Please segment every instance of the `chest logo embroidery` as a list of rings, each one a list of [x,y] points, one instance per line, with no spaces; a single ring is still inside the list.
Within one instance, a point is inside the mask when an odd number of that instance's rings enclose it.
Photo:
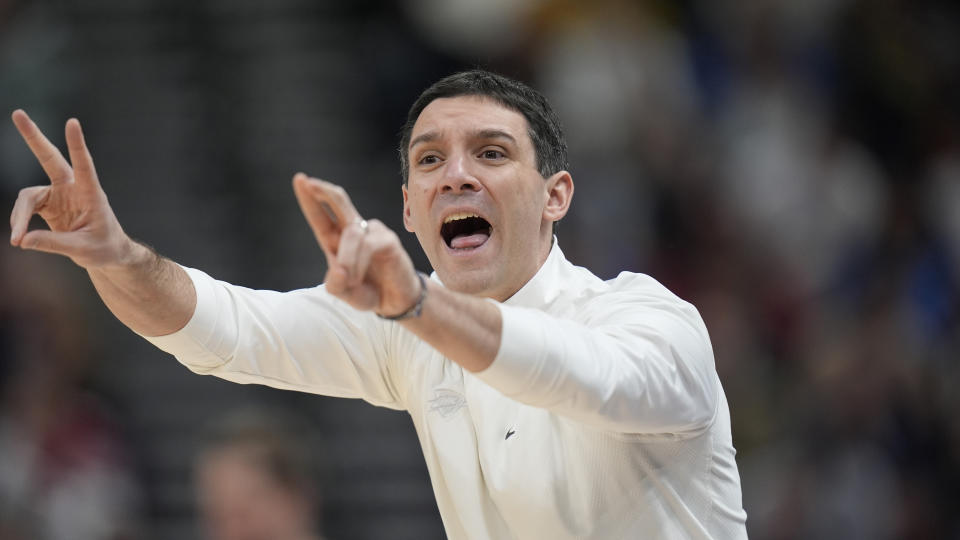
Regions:
[[[506,440],[508,439],[516,433],[516,431],[512,429],[509,429],[506,434],[504,440]]]
[[[446,418],[456,413],[467,404],[463,395],[453,390],[444,388],[434,389],[434,394],[432,399],[428,400],[429,412],[437,412],[441,417]]]

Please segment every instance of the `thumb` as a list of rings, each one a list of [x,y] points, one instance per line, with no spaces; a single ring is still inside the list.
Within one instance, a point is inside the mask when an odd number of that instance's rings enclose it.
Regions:
[[[380,302],[381,294],[376,285],[369,283],[364,283],[354,286],[349,286],[347,273],[340,266],[333,266],[328,269],[325,277],[324,284],[328,292],[359,310],[372,310],[377,308]]]
[[[40,229],[27,232],[23,237],[20,244],[21,248],[63,255],[70,257],[79,252],[81,248],[79,239],[75,233],[61,232]]]

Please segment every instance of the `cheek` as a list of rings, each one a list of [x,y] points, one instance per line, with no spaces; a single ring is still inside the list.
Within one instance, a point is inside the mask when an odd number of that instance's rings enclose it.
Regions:
[[[413,217],[413,221],[417,229],[425,232],[430,220],[429,208],[426,205],[422,204],[417,204],[412,207]]]
[[[543,190],[539,189],[538,186],[519,191],[516,195],[518,201],[522,201],[517,210],[523,214],[518,219],[522,220],[525,226],[536,226],[540,223],[546,203],[546,196]]]
[[[416,226],[423,221],[428,212],[424,202],[426,200],[426,189],[418,189],[410,188],[404,203],[404,210],[413,225]]]
[[[410,222],[413,229],[412,231],[417,237],[423,247],[426,248],[433,236],[432,232],[433,226],[430,218],[428,208],[421,206],[416,206],[411,209],[413,215]]]
[[[422,215],[427,208],[430,197],[430,191],[428,187],[421,186],[414,190],[411,190],[409,198],[415,211],[417,211]]]

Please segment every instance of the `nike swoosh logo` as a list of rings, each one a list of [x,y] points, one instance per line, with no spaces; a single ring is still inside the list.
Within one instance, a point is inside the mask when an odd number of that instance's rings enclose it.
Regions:
[[[506,440],[516,433],[514,430],[510,430],[506,433],[504,441],[505,440]]]

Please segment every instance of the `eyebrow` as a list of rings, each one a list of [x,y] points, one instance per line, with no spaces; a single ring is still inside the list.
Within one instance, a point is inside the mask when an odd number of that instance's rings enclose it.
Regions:
[[[511,143],[516,144],[516,140],[513,136],[506,132],[498,129],[483,129],[472,134],[474,138],[483,139],[492,139],[501,138],[509,140]]]
[[[411,140],[408,148],[412,149],[415,146],[420,143],[431,142],[439,138],[439,133],[435,131],[429,131],[416,137]]]
[[[471,133],[471,138],[482,139],[495,139],[500,138],[509,140],[512,144],[517,144],[516,139],[510,134],[505,131],[498,129],[481,129]],[[440,138],[439,132],[435,131],[429,131],[412,139],[409,145],[409,150],[421,143],[431,142]]]

